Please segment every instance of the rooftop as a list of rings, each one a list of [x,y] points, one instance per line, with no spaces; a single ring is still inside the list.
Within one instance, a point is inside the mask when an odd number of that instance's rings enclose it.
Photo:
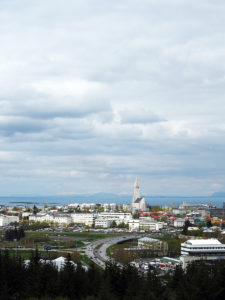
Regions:
[[[159,242],[159,240],[147,237],[142,237],[144,238],[140,238],[139,241],[146,242]]]
[[[187,240],[186,243],[193,245],[221,245],[221,243],[216,239],[194,239],[192,240]]]

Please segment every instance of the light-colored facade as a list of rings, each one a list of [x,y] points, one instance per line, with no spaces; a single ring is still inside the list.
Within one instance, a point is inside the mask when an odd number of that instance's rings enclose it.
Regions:
[[[39,214],[29,216],[29,221],[38,222],[44,222],[55,223],[68,225],[68,224],[72,223],[72,218],[67,214],[55,214],[41,213],[37,213]]]
[[[151,218],[145,217],[141,217],[138,219],[134,219],[129,221],[129,229],[132,230],[143,230],[154,231],[158,231],[163,228],[166,224],[162,222],[158,222]]]
[[[148,209],[146,200],[140,196],[140,187],[138,182],[138,178],[136,178],[136,180],[134,184],[133,195],[131,207],[132,207],[132,212],[141,211],[147,211],[147,209]]]
[[[70,225],[68,224],[72,223],[72,218],[68,215],[55,215],[53,221],[55,222],[53,223],[63,224]]]
[[[22,218],[27,218],[32,215],[32,212],[22,212]]]
[[[129,228],[129,230],[139,230],[139,227],[140,223],[139,219],[133,219],[128,222]]]
[[[140,222],[139,227],[140,229],[157,231],[163,228],[165,223],[156,221],[150,217],[140,217],[139,220]]]
[[[111,220],[104,219],[100,218],[97,218],[95,221],[95,228],[109,228],[111,225],[113,221]]]
[[[111,221],[115,221],[117,225],[121,224],[122,223],[128,224],[131,219],[132,221],[132,217],[131,213],[122,213],[114,212],[102,212],[104,213],[99,213],[97,216],[98,219],[102,219]]]
[[[90,227],[94,225],[94,218],[95,220],[94,214],[90,213],[73,213],[72,215],[71,213],[72,223],[83,224],[87,225],[85,226],[90,226]]]
[[[6,226],[10,224],[10,223],[19,222],[19,217],[17,216],[12,216],[0,215],[0,226]]]
[[[180,259],[183,264],[183,268],[186,268],[187,264],[192,262],[197,261],[205,260],[210,261],[221,259],[225,259],[225,244],[220,243],[217,239],[195,239],[191,240],[191,239],[181,244],[181,255]]]
[[[182,228],[184,225],[186,220],[184,219],[178,219],[174,220],[174,225],[173,223],[174,227],[178,228]]]
[[[168,250],[168,244],[166,242],[160,241],[160,240],[147,237],[143,237],[143,238],[138,239],[138,247],[142,248],[143,249],[149,249],[155,251],[162,251],[163,256]]]

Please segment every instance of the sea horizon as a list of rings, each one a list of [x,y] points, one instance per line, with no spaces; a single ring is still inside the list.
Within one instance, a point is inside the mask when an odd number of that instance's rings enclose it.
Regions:
[[[75,203],[98,203],[102,204],[107,203],[126,204],[130,204],[132,200],[132,195],[123,195],[113,194],[97,193],[99,194],[79,195],[59,195],[43,196],[45,195],[37,196],[22,195],[18,196],[0,196],[0,205],[15,206],[24,205],[28,206],[34,204],[42,206],[46,204],[49,205],[57,205],[61,206],[70,204]],[[223,207],[223,202],[225,202],[225,195],[218,195],[214,195],[208,196],[155,196],[143,195],[149,205],[152,206],[158,205],[161,206],[172,206],[176,207],[180,204],[185,201],[190,204],[212,204],[218,207]]]

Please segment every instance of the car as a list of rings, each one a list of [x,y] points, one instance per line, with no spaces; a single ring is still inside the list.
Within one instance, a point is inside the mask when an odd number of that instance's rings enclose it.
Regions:
[[[44,245],[44,250],[46,250],[47,251],[52,249],[51,246],[52,245]]]

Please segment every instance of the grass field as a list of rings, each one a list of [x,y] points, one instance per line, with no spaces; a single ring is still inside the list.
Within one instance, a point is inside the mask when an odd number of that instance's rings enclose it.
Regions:
[[[112,257],[115,250],[115,249],[122,248],[129,248],[135,246],[137,246],[137,241],[136,239],[130,242],[126,242],[118,244],[111,245],[111,246],[106,249],[106,252],[109,257]]]
[[[17,250],[19,251],[13,250],[7,250],[8,254],[14,256],[18,255],[19,256],[23,259],[25,260],[30,259],[31,256],[34,251],[30,250]],[[62,254],[56,251],[39,251],[40,254],[43,259],[54,259],[60,256]],[[4,251],[6,250],[2,250],[3,255],[4,253]]]
[[[77,237],[89,239],[99,239],[113,237],[119,236],[122,234],[111,234],[97,233],[83,232],[79,233],[75,232],[62,232],[58,233],[48,232],[26,232],[26,237],[44,236],[60,236]]]

